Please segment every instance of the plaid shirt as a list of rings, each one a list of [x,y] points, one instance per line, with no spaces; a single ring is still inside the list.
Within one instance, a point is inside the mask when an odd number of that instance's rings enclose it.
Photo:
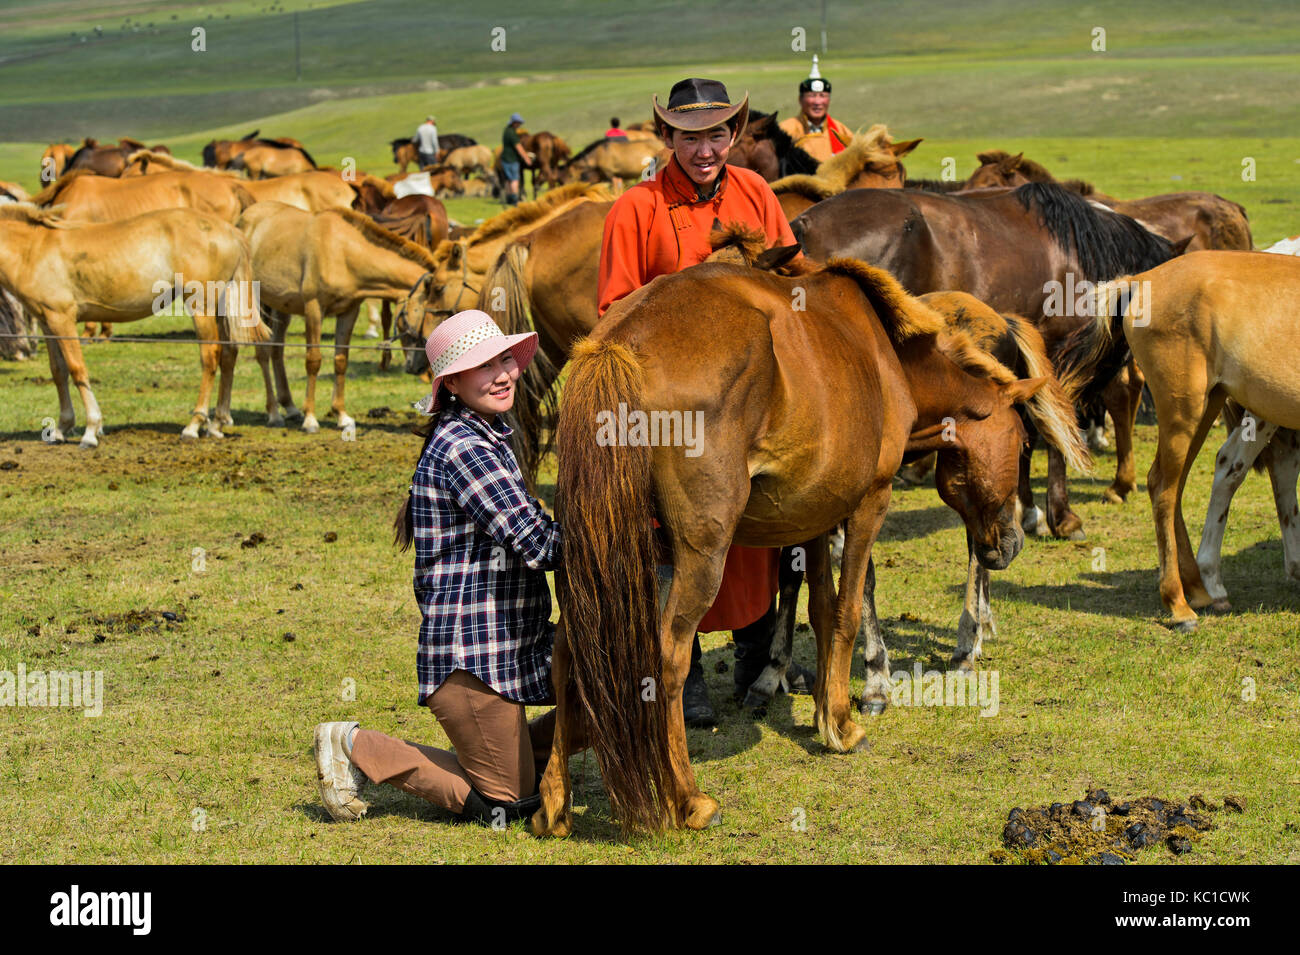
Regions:
[[[560,558],[561,526],[546,515],[539,501],[529,497],[508,440],[511,430],[499,416],[493,424],[463,406],[440,419],[413,476],[412,503],[415,549],[414,590],[423,615],[417,661],[420,706],[455,669],[467,670],[510,701],[541,703],[551,696],[551,662],[555,626],[550,623],[551,597],[543,570],[556,568]]]

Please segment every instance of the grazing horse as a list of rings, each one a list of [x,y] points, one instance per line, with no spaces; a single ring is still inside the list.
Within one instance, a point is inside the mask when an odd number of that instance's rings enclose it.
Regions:
[[[222,169],[230,168],[234,160],[247,150],[258,145],[302,150],[305,156],[305,150],[301,142],[293,138],[285,137],[274,139],[260,138],[258,129],[239,140],[212,140],[202,150],[204,166]]]
[[[319,168],[312,157],[302,146],[274,140],[259,140],[247,146],[229,162],[227,168],[246,171],[250,179],[255,180],[307,172]]]
[[[814,721],[831,749],[842,752],[865,748],[865,733],[850,715],[849,670],[855,637],[878,630],[869,584],[871,550],[888,506],[892,477],[905,454],[940,450],[940,492],[967,522],[977,557],[993,569],[1007,566],[1024,542],[1015,519],[1016,463],[1025,434],[1012,405],[1036,391],[1041,382],[1000,383],[985,377],[991,361],[962,341],[945,340],[943,319],[905,294],[890,275],[859,262],[838,261],[819,272],[789,278],[740,266],[709,263],[662,276],[613,305],[591,336],[576,347],[560,409],[557,513],[566,530],[564,566],[556,575],[562,617],[556,635],[553,675],[557,698],[555,736],[532,827],[535,834],[563,836],[570,832],[568,757],[578,722],[595,751],[603,780],[623,829],[703,828],[719,821],[719,804],[699,790],[690,764],[680,699],[695,629],[718,590],[729,545],[806,548],[811,612],[819,650]],[[844,562],[838,591],[831,582],[825,534],[847,520]],[[807,311],[792,311],[796,285],[807,290]],[[671,563],[671,583],[657,586],[656,564]],[[781,613],[793,614],[789,588],[783,580]]]
[[[83,144],[70,158],[64,171],[71,172],[80,170],[104,176],[113,177],[121,176],[131,156],[136,153],[145,150],[160,154],[169,154],[170,150],[165,145],[156,145],[151,148],[140,142],[129,138],[121,138],[116,146],[102,146],[92,139],[86,139]]]
[[[1110,385],[1129,359],[1122,345],[1100,353],[1078,338],[1093,334],[1090,291],[1093,283],[1163,263],[1176,253],[1168,241],[1148,232],[1131,218],[1096,208],[1058,184],[1032,183],[1014,190],[956,195],[907,190],[853,189],[818,203],[792,220],[792,229],[809,257],[821,261],[838,256],[861,258],[892,272],[912,295],[947,290],[967,291],[999,312],[1022,315],[1037,327],[1047,343],[1058,378],[1077,401],[1090,402]],[[1059,451],[1049,446],[1047,526],[1055,536],[1084,540],[1081,520],[1069,508],[1065,463]],[[1117,473],[1110,492],[1122,501],[1136,484],[1131,437],[1132,415],[1117,415]],[[1028,530],[1035,530],[1040,514],[1028,490],[1029,449],[1023,463],[1022,501]],[[1121,419],[1129,421],[1128,431],[1121,436]],[[1091,353],[1091,364],[1080,360]]]
[[[250,342],[265,340],[268,330],[255,311],[247,244],[236,228],[218,218],[188,209],[167,209],[105,224],[71,224],[29,204],[0,205],[0,286],[11,292],[54,341],[49,341],[49,360],[60,403],[59,423],[48,440],[61,441],[76,421],[68,384],[69,376],[78,388],[87,418],[81,447],[95,447],[103,432],[102,413],[91,389],[76,330],[77,321],[125,322],[153,316],[179,298],[194,322],[202,359],[202,377],[198,401],[182,436],[197,439],[201,423],[213,437],[222,436],[218,424],[207,416],[211,385],[220,360],[223,372],[217,419],[228,413],[233,365],[221,352],[220,339]],[[183,276],[184,287],[174,287],[176,276]]]
[[[121,179],[104,177],[80,171],[72,171],[31,199],[38,206],[62,206],[62,216],[69,221],[108,222],[160,209],[182,207],[204,212],[233,223],[244,209],[256,201],[240,179],[209,172],[171,172]]]
[[[538,184],[548,187],[560,185],[559,166],[568,159],[572,151],[562,138],[546,130],[533,134],[527,134],[521,137],[521,143],[526,151],[535,156],[535,165],[531,168],[532,196],[536,200]]]
[[[307,388],[301,429],[312,434],[320,429],[315,413],[316,380],[320,367],[321,324],[325,314],[335,315],[334,387],[331,408],[342,430],[356,424],[343,407],[350,338],[362,302],[368,297],[403,302],[414,298],[416,309],[424,307],[427,284],[423,280],[435,265],[429,251],[384,229],[359,212],[335,209],[311,214],[278,202],[262,202],[248,209],[237,223],[248,239],[254,278],[259,282],[261,303],[277,313],[272,324],[276,343],[284,342],[289,315],[303,315],[306,322],[306,356]],[[300,413],[293,405],[284,368],[283,348],[261,345],[256,350],[265,385],[268,423],[277,426]],[[277,399],[283,414],[276,411]]]
[[[728,156],[727,164],[755,170],[768,182],[773,182],[785,176],[816,173],[819,164],[817,160],[795,144],[793,140],[778,124],[776,111],[770,114],[751,109],[746,127],[738,140],[734,143]]]
[[[900,159],[921,144],[921,139],[897,143],[891,140],[887,127],[877,124],[864,135],[854,137],[849,146],[821,164],[813,174],[790,174],[772,183],[773,191],[777,194],[787,218],[791,219],[817,202],[852,188],[901,189],[906,181],[906,171]]]
[[[1253,243],[1246,211],[1241,205],[1213,194],[1204,192],[1184,192],[1160,195],[1134,200],[1122,200],[1097,192],[1091,184],[1080,180],[1068,180],[1060,183],[1072,191],[1137,220],[1147,229],[1175,243],[1187,240],[1186,251],[1210,249],[1251,251]],[[982,164],[971,176],[966,188],[1015,187],[1030,182],[1058,182],[1047,169],[1037,162],[1000,151],[990,151],[977,156]]]
[[[558,169],[559,181],[566,184],[581,182],[607,182],[620,183],[626,180],[639,181],[660,154],[667,151],[660,140],[624,140],[602,139],[591,143]]]
[[[1194,630],[1198,609],[1214,603],[1204,584],[1182,514],[1182,494],[1191,465],[1226,400],[1231,399],[1266,423],[1293,430],[1300,428],[1300,386],[1294,373],[1295,303],[1300,295],[1300,262],[1291,257],[1227,251],[1198,251],[1144,272],[1103,284],[1096,289],[1097,349],[1122,334],[1147,379],[1154,400],[1159,429],[1157,452],[1148,476],[1159,555],[1160,595],[1178,630]],[[1297,513],[1293,486],[1286,495],[1287,507],[1279,515],[1285,534],[1294,532]]]

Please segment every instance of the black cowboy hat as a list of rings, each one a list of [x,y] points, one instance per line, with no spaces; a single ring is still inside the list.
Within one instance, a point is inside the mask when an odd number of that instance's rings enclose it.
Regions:
[[[676,83],[671,89],[667,108],[659,106],[657,94],[651,99],[658,124],[685,131],[701,131],[736,120],[736,139],[744,131],[748,116],[748,92],[739,104],[731,105],[725,85],[715,80],[689,78]]]

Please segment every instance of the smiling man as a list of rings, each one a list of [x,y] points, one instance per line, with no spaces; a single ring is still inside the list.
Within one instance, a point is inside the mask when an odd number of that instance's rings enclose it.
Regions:
[[[733,105],[722,82],[690,78],[673,85],[666,108],[652,100],[658,134],[672,148],[672,157],[656,175],[628,190],[615,203],[605,220],[598,279],[599,312],[603,315],[610,305],[661,275],[670,274],[702,262],[713,252],[708,239],[714,223],[738,222],[763,231],[768,245],[794,245],[795,240],[775,194],[758,173],[726,164],[729,151],[746,126],[749,96]],[[775,620],[775,596],[778,586],[778,550],[732,546],[728,553],[722,583],[714,604],[699,624],[700,632],[733,630],[736,649],[735,684],[740,697],[767,664]],[[686,724],[705,727],[716,722],[704,682],[697,638],[683,695]],[[810,693],[814,676],[792,663],[787,675],[791,690]]]
[[[790,136],[797,147],[803,150],[821,163],[843,150],[852,140],[852,132],[845,125],[829,116],[831,85],[829,80],[821,76],[815,55],[810,75],[800,83],[799,90],[800,115],[786,119],[780,123],[780,128]]]

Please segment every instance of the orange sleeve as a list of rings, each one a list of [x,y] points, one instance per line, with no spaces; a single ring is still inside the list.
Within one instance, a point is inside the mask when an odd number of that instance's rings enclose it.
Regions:
[[[603,315],[611,304],[647,283],[645,245],[648,227],[641,222],[642,210],[635,195],[638,190],[634,187],[618,199],[605,218],[598,273],[598,315]]]

